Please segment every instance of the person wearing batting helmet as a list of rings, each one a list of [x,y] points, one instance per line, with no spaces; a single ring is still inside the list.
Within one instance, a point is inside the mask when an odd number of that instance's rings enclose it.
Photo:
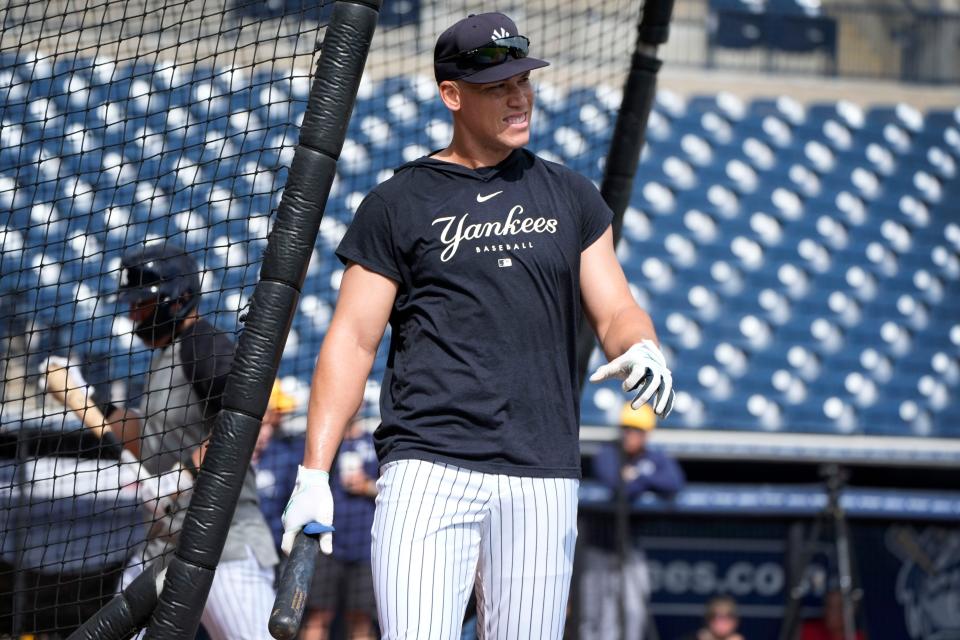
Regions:
[[[136,411],[110,406],[104,411],[125,446],[139,456],[144,467],[158,473],[174,468],[180,469],[180,492],[175,498],[176,511],[167,517],[182,524],[194,479],[220,405],[235,346],[230,338],[201,317],[197,311],[201,296],[200,270],[196,262],[179,247],[166,243],[154,243],[130,249],[122,256],[118,300],[125,305],[135,333],[153,353],[143,395]],[[268,640],[267,624],[274,597],[274,568],[278,560],[272,536],[260,509],[253,472],[248,470],[201,621],[212,640]],[[146,544],[129,559],[121,584],[128,584],[149,563],[167,561],[177,541],[177,525],[160,535],[149,535]]]

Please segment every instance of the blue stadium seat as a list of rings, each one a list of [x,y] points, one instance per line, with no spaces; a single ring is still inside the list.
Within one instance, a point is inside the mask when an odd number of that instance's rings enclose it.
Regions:
[[[950,207],[960,192],[960,133],[952,146],[944,131],[960,128],[960,109],[917,113],[898,104],[862,108],[841,101],[803,105],[779,96],[742,104],[726,94],[680,98],[664,92],[658,97],[620,248],[624,272],[645,300],[676,363],[677,388],[687,394],[673,424],[683,428],[949,436],[960,435],[955,373],[947,366],[959,348],[949,337],[960,314],[960,232]],[[16,309],[49,329],[46,348],[74,344],[94,354],[109,353],[112,372],[131,376],[146,369],[146,351],[134,352],[109,319],[84,317],[75,299],[78,284],[107,291],[116,282],[101,271],[127,245],[148,235],[183,239],[202,256],[218,291],[204,298],[203,309],[232,331],[238,327],[235,303],[252,290],[265,229],[251,222],[275,210],[296,141],[309,81],[266,70],[249,73],[200,65],[171,72],[147,63],[120,64],[106,76],[85,58],[58,62],[47,77],[36,77],[0,105],[0,118],[19,156],[44,160],[1,175],[15,182],[18,196],[0,194],[10,210],[0,213],[0,229],[14,229],[22,245],[15,264],[5,248],[0,290],[28,290]],[[308,378],[335,299],[339,262],[329,254],[364,194],[403,162],[447,143],[450,118],[427,81],[388,77],[364,88],[354,109],[319,245],[323,257],[308,272],[305,289],[313,297],[292,322],[299,347],[280,363],[280,372]],[[599,181],[617,104],[608,88],[538,87],[543,126],[535,131],[532,147]],[[623,394],[614,385],[587,385],[582,402],[584,424],[605,424],[614,418]],[[779,0],[765,8],[783,14],[804,10],[793,0]],[[930,379],[921,390],[897,384],[896,376]],[[10,144],[0,148],[2,167],[17,162]],[[0,72],[23,83],[22,70],[11,63]],[[9,269],[29,265],[12,279]]]

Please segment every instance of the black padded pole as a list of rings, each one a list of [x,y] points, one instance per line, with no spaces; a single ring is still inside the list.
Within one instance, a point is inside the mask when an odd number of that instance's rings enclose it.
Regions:
[[[380,0],[356,0],[336,2],[324,39],[298,143],[254,293],[244,329],[239,340],[222,400],[223,410],[218,414],[174,557],[170,561],[164,585],[145,637],[158,640],[177,640],[194,637],[243,484],[314,245],[378,17]]]
[[[164,567],[162,563],[155,563],[148,567],[121,592],[69,636],[67,640],[125,640],[141,629],[147,622],[157,602],[159,589],[158,578]]]
[[[615,246],[620,239],[624,213],[629,203],[645,137],[645,130],[656,92],[656,76],[663,62],[656,58],[656,47],[667,40],[674,0],[646,0],[638,27],[638,38],[625,84],[622,99],[605,165],[601,194],[614,213],[612,226]],[[595,345],[595,338],[592,329],[585,318],[581,318],[578,334],[578,362],[580,385],[584,386],[590,356]]]

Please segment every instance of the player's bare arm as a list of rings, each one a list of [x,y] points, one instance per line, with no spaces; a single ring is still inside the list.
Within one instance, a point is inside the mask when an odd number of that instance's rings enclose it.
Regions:
[[[329,470],[348,424],[361,405],[366,380],[369,375],[398,290],[397,282],[355,263],[350,263],[344,273],[336,308],[315,367],[308,410],[308,426],[304,462],[299,468],[295,487],[283,516],[284,530],[282,549],[289,554],[297,534],[306,523],[315,522],[330,526],[333,519],[333,504],[329,484]],[[332,537],[329,532],[320,536],[320,550],[327,554],[332,553]]]
[[[612,359],[622,354],[634,344],[646,339],[657,341],[655,330],[649,315],[635,301],[629,289],[627,281],[615,252],[612,240],[612,228],[608,229],[581,254],[580,284],[583,307],[607,357]]]
[[[313,376],[308,411],[308,436],[303,466],[328,471],[349,421],[356,413],[362,402],[364,386],[372,368],[378,346],[382,338],[398,288],[396,281],[356,264],[350,264],[345,270],[335,311],[327,334],[322,345]]]
[[[128,411],[122,408],[115,408],[108,413],[114,417],[113,421],[104,415],[93,399],[94,392],[83,377],[78,366],[70,363],[66,358],[51,356],[40,365],[42,385],[46,394],[74,414],[86,428],[111,447],[116,446],[119,456],[118,476],[122,485],[136,485],[139,500],[150,515],[154,532],[164,530],[169,533],[170,520],[157,521],[174,511],[178,494],[192,490],[193,476],[185,476],[179,464],[169,471],[158,474],[149,472],[141,466],[139,456],[139,426],[129,444],[118,437],[117,429],[139,420],[139,414],[131,410],[129,414],[133,418],[127,419]]]
[[[665,418],[672,409],[674,398],[671,373],[660,350],[652,321],[648,313],[639,307],[632,295],[616,255],[612,239],[612,228],[608,227],[602,236],[581,253],[580,282],[583,308],[610,362],[596,370],[589,379],[593,382],[614,378],[623,380],[622,388],[626,392],[637,391],[632,404],[635,409],[649,401],[657,414]]]

